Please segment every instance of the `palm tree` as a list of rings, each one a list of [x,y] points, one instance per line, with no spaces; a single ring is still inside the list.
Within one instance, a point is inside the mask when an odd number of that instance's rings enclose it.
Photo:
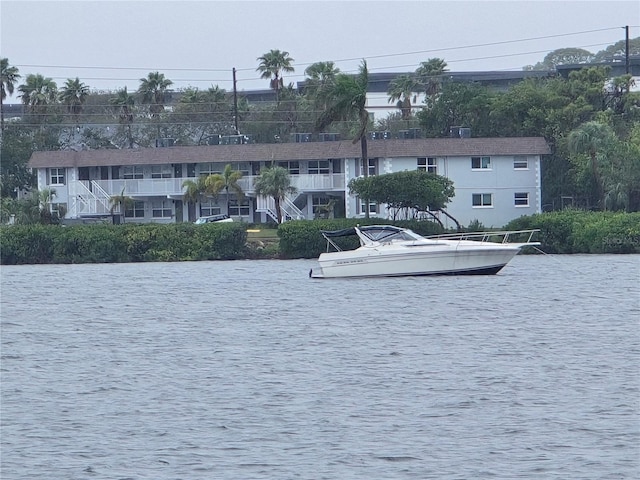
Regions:
[[[274,198],[278,224],[282,223],[282,211],[281,202],[287,194],[292,194],[297,192],[296,188],[291,185],[291,179],[287,169],[279,166],[272,166],[261,171],[259,176],[254,181],[255,194]]]
[[[39,210],[39,218],[41,223],[46,224],[52,224],[53,216],[51,210],[51,204],[53,200],[57,195],[57,191],[51,187],[47,189],[40,190],[35,194],[37,195]]]
[[[214,197],[216,197],[223,189],[226,193],[227,215],[229,211],[230,199],[230,191],[233,191],[237,196],[239,201],[244,198],[244,193],[238,182],[243,177],[242,172],[233,170],[231,165],[227,164],[221,174],[212,174],[206,177],[205,182],[205,193]]]
[[[0,130],[4,130],[4,115],[3,102],[7,97],[8,95],[12,95],[14,91],[14,86],[21,77],[18,72],[19,71],[17,67],[9,66],[9,62],[8,58],[0,58],[0,88],[1,92],[0,97]]]
[[[397,107],[400,109],[403,120],[407,120],[411,117],[412,103],[412,96],[414,104],[416,100],[415,93],[420,89],[420,84],[412,75],[400,75],[391,81],[388,88],[389,102],[397,101]]]
[[[184,190],[183,197],[183,201],[187,203],[197,203],[206,191],[206,176],[201,175],[195,181],[190,179],[183,181],[182,186]]]
[[[41,116],[40,120],[46,119],[46,115],[48,106],[55,102],[57,97],[57,84],[50,78],[46,78],[40,74],[29,74],[26,78],[24,84],[18,87],[18,91],[21,93],[22,103],[30,108],[30,113]]]
[[[113,216],[114,211],[118,209],[120,214],[121,219],[121,223],[125,223],[125,214],[126,210],[129,206],[133,205],[134,201],[131,197],[125,195],[125,189],[124,186],[120,194],[112,195],[109,200],[110,206],[111,204],[110,212]]]
[[[133,109],[135,104],[135,98],[127,92],[127,88],[126,86],[122,89],[117,91],[116,96],[109,100],[110,105],[115,107],[119,116],[119,122],[127,127],[127,139],[128,137],[129,148],[133,148],[132,124],[134,119]]]
[[[432,105],[441,88],[443,75],[447,70],[447,64],[443,59],[433,58],[426,61],[427,62],[422,62],[415,72],[415,74],[423,88],[426,96],[427,104]]]
[[[577,154],[588,154],[590,159],[590,166],[595,183],[598,200],[603,208],[604,206],[604,186],[602,180],[598,163],[598,155],[604,152],[608,146],[612,144],[615,136],[613,130],[608,125],[600,123],[596,121],[591,121],[583,124],[576,129],[570,132],[568,139],[568,146],[570,153]]]
[[[305,81],[305,92],[316,101],[320,98],[323,98],[325,90],[335,83],[336,75],[340,73],[339,68],[335,67],[334,62],[329,61],[325,62],[317,62],[309,66],[305,71],[305,75],[308,77]]]
[[[150,72],[146,78],[141,78],[138,92],[142,97],[142,104],[149,104],[149,110],[153,119],[157,121],[161,113],[164,112],[164,106],[166,99],[167,88],[174,83],[170,80],[165,78],[164,74],[162,74],[156,71],[157,72]],[[160,136],[160,126],[158,123],[158,139]]]
[[[337,121],[344,121],[357,119],[357,131],[353,140],[354,144],[360,141],[361,147],[361,158],[364,176],[368,176],[368,156],[367,133],[369,122],[369,113],[366,108],[368,81],[368,74],[367,63],[363,59],[358,75],[354,76],[343,74],[338,74],[334,84],[325,91],[324,98],[327,103],[327,107],[317,120],[315,126],[316,131],[322,130],[329,125]],[[370,217],[368,207],[366,213],[366,218]]]
[[[290,65],[295,60],[289,56],[289,52],[283,51],[275,49],[277,50],[271,50],[262,56],[257,58],[260,62],[257,71],[261,72],[261,78],[266,79],[270,79],[270,88],[274,90],[276,94],[276,102],[279,103],[279,92],[284,86],[283,79],[280,72],[294,72],[295,68]]]
[[[75,119],[76,125],[78,122],[78,118],[82,110],[82,108],[89,94],[89,87],[80,81],[77,76],[74,81],[73,79],[68,79],[65,84],[61,89],[59,95],[59,100],[67,106],[67,110]]]

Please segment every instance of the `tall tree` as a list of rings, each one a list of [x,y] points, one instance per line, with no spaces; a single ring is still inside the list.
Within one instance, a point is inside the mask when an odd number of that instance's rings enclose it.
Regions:
[[[142,103],[149,105],[149,110],[154,121],[158,121],[161,113],[163,113],[165,109],[166,96],[168,89],[174,83],[165,77],[164,74],[157,72],[150,72],[146,78],[141,78],[138,93],[142,98]],[[158,139],[160,136],[160,125],[158,122],[157,127]]]
[[[75,119],[75,123],[78,124],[78,118],[86,101],[89,94],[89,87],[80,81],[78,77],[74,79],[68,79],[64,85],[60,90],[59,99],[62,103],[66,105],[68,113]]]
[[[318,104],[317,100],[324,97],[324,92],[334,84],[336,77],[341,71],[335,66],[334,62],[327,61],[325,62],[316,62],[305,69],[305,75],[308,77],[305,81],[305,94],[311,98],[316,104],[316,106],[320,106],[325,107],[324,103]]]
[[[327,107],[320,115],[317,120],[315,126],[316,131],[320,131],[336,121],[357,120],[357,129],[353,141],[355,145],[359,140],[361,147],[361,161],[364,175],[368,177],[368,155],[367,132],[370,119],[366,108],[368,81],[368,71],[367,64],[364,59],[360,66],[358,74],[354,76],[343,74],[338,74],[334,85],[327,89],[325,96]],[[369,212],[367,207],[365,216],[369,218]]]
[[[50,105],[54,104],[57,98],[57,85],[51,78],[45,77],[40,74],[30,74],[25,78],[25,83],[19,86],[18,90],[21,94],[22,103],[28,107],[31,114],[35,115],[40,122],[46,123],[46,116]]]
[[[234,170],[231,164],[227,164],[221,174],[215,173],[206,177],[205,182],[205,193],[216,197],[224,189],[226,196],[227,215],[229,211],[230,201],[230,196],[231,192],[235,193],[239,200],[244,199],[244,193],[238,182],[243,176],[242,172]]]
[[[274,90],[276,94],[276,102],[279,103],[280,92],[284,86],[282,75],[282,72],[294,72],[295,70],[291,63],[295,60],[289,56],[289,52],[283,51],[275,49],[277,50],[271,50],[256,59],[260,62],[257,71],[261,73],[261,78],[266,79],[270,79],[270,88]]]
[[[441,89],[443,81],[443,76],[447,69],[447,64],[443,59],[435,58],[431,58],[426,61],[421,63],[415,72],[416,77],[422,86],[426,97],[426,102],[428,106],[433,103]]]
[[[119,123],[125,127],[129,148],[133,148],[134,140],[133,142],[132,126],[134,118],[135,97],[127,92],[127,86],[117,91],[116,96],[110,99],[109,102],[116,110],[119,119]]]
[[[0,58],[0,90],[1,88],[0,97],[0,130],[4,131],[4,108],[3,103],[8,95],[12,95],[14,91],[14,87],[20,78],[18,67],[10,66],[8,58]]]
[[[605,208],[604,201],[604,187],[599,165],[599,161],[598,156],[606,151],[612,145],[615,138],[613,131],[609,126],[595,121],[590,121],[582,125],[570,133],[567,140],[570,153],[575,154],[587,154],[590,161],[590,167],[593,177],[596,189],[598,202],[601,208]]]
[[[387,95],[388,93],[390,103],[396,101],[396,105],[400,111],[403,120],[407,120],[411,117],[412,109],[412,99],[415,104],[416,98],[416,92],[418,92],[420,88],[420,83],[411,75],[400,75],[392,80],[389,84]]]
[[[614,44],[609,46],[595,54],[593,61],[596,62],[612,61],[616,57],[623,57],[626,53],[626,40],[622,39]],[[640,55],[640,37],[637,37],[629,39],[629,55]]]
[[[278,224],[282,223],[283,216],[282,213],[282,201],[286,195],[296,193],[296,188],[291,185],[291,179],[287,169],[279,166],[270,166],[260,172],[260,175],[255,179],[254,184],[256,194],[274,198]]]
[[[229,96],[225,90],[216,85],[204,91],[191,87],[184,90],[180,96],[179,100],[171,115],[171,121],[181,123],[188,132],[188,137],[194,139],[194,143],[199,144],[205,143],[207,139],[214,135],[227,134],[234,130],[232,123],[232,108]]]
[[[558,65],[573,64],[579,64],[590,63],[594,61],[594,54],[586,50],[579,48],[560,48],[550,52],[544,57],[543,61],[531,66],[525,67],[525,70],[555,70]]]
[[[15,198],[20,190],[27,189],[31,189],[35,182],[35,176],[27,165],[32,153],[38,147],[34,143],[32,132],[17,125],[8,126],[2,136],[2,140],[0,143],[0,197],[11,197]]]

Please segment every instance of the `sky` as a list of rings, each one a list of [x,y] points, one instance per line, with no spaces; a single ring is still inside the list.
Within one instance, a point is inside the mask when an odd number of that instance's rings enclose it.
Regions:
[[[464,1],[448,0],[324,1],[308,0],[286,1],[95,0],[73,1],[0,0],[0,56],[8,58],[10,65],[18,67],[23,80],[29,73],[38,73],[51,78],[61,87],[68,78],[78,77],[94,91],[116,90],[126,86],[130,92],[138,89],[140,79],[157,70],[174,82],[173,88],[196,87],[203,90],[216,85],[229,91],[233,90],[233,73],[235,67],[238,90],[268,89],[268,81],[260,79],[257,58],[272,49],[289,52],[295,72],[284,75],[285,83],[304,81],[304,69],[316,61],[332,61],[344,73],[356,72],[362,60],[366,60],[370,72],[413,72],[422,61],[437,57],[445,60],[450,71],[522,70],[523,66],[538,63],[549,52],[559,48],[574,47],[596,52],[624,38],[624,25],[630,26],[630,38],[640,37],[640,1]],[[16,92],[6,103],[19,102]]]

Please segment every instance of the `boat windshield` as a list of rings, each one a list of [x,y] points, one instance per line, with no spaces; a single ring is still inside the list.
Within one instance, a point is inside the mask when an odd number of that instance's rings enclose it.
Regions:
[[[380,228],[370,227],[364,227],[360,229],[362,234],[372,241],[384,243],[396,241],[411,241],[423,239],[423,237],[408,229],[402,229],[395,227],[384,227]]]

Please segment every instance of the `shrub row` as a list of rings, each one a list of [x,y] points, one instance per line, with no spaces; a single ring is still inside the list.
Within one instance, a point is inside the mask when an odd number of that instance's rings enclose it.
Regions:
[[[196,225],[188,223],[166,225],[158,224],[134,225],[81,225],[64,227],[47,225],[17,225],[0,228],[0,263],[5,265],[16,264],[82,263],[144,262],[153,261],[221,260],[244,258],[246,251],[246,225],[232,223]]]
[[[81,225],[64,227],[48,225],[17,225],[0,227],[0,264],[97,263],[205,260],[223,260],[245,258],[316,258],[326,250],[326,242],[319,231],[349,228],[356,225],[393,224],[409,228],[424,236],[442,233],[440,227],[432,222],[405,221],[393,222],[376,219],[333,219],[329,220],[291,221],[278,227],[279,249],[275,247],[267,253],[253,250],[247,244],[246,224],[232,223],[196,225],[190,223],[172,224]],[[512,221],[504,228],[511,230],[540,229],[541,249],[547,253],[640,253],[640,213],[589,212],[569,210],[522,217]],[[340,246],[345,249],[356,248],[359,240],[353,237],[341,239]]]
[[[523,217],[511,221],[505,228],[509,230],[522,229],[540,229],[541,249],[547,253],[564,253],[568,254],[579,253],[640,253],[640,212],[630,213],[606,212],[591,212],[572,210],[552,212]]]

